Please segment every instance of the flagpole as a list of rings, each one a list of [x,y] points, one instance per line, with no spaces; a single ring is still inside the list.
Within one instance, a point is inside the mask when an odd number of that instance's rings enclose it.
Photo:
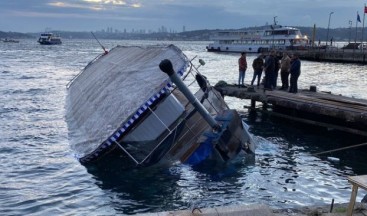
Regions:
[[[357,40],[357,32],[358,18],[359,14],[358,16],[358,10],[357,12],[357,17],[356,26],[355,41],[353,52],[353,56],[355,52],[356,47],[357,48],[359,47],[355,45],[358,45],[356,44]]]
[[[363,15],[364,13],[363,18],[362,31],[361,46],[361,50],[363,53],[364,49],[363,43],[364,37],[364,26],[365,20],[366,8],[366,4],[364,4],[364,8],[363,13],[364,11]]]

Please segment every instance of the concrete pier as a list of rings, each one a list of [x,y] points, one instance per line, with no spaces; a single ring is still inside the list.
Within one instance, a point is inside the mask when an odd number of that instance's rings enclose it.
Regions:
[[[367,64],[366,53],[366,51],[362,52],[364,51],[357,49],[352,50],[348,49],[343,49],[337,48],[330,50],[326,49],[320,49],[316,47],[317,48],[311,48],[306,50],[302,50],[296,51],[300,54],[300,58],[303,60],[315,61],[324,62],[348,63]]]
[[[325,62],[344,63],[367,64],[367,50],[353,49],[346,49],[334,47],[326,49],[321,47],[309,47],[304,49],[292,50],[285,50],[286,52],[290,54],[294,53],[298,53],[301,60],[315,61],[320,62]],[[279,57],[281,54],[284,50],[277,50]],[[264,55],[269,55],[269,52],[263,52]]]
[[[135,216],[345,216],[346,214],[348,204],[340,204],[336,205],[330,213],[330,206],[308,207],[301,207],[297,209],[272,209],[268,206],[263,204],[253,204],[251,205],[236,205],[221,207],[208,208],[188,210],[171,211],[152,213],[138,214]],[[366,209],[359,203],[360,207],[354,209],[353,214],[355,216],[363,216],[367,215]]]

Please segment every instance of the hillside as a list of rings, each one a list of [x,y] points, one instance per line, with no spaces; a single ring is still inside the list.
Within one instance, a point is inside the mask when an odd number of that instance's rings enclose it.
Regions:
[[[205,29],[203,30],[189,31],[178,33],[170,33],[166,32],[154,33],[125,33],[119,32],[115,33],[99,32],[94,32],[97,38],[102,39],[130,40],[170,40],[209,41],[211,36],[214,32],[220,30],[211,30]],[[334,41],[346,41],[350,40],[354,41],[356,32],[355,29],[345,28],[337,28],[335,29],[329,29],[329,39],[333,38]],[[54,33],[61,36],[62,38],[73,39],[93,39],[93,35],[89,32],[80,32],[58,31],[51,31]],[[19,39],[34,38],[38,38],[41,33],[40,32],[34,33],[26,33],[28,34],[13,32],[6,32],[0,31],[0,38],[10,38]],[[316,28],[315,41],[322,41],[326,40],[327,30],[326,28]],[[300,29],[303,34],[309,36],[310,40],[312,37],[313,27],[295,27]],[[361,41],[361,36],[362,28],[358,28],[358,36],[357,40]],[[251,29],[262,28],[260,27],[252,27],[248,28],[243,29]],[[367,35],[365,30],[364,35]]]
[[[35,38],[31,35],[22,33],[14,32],[6,32],[0,31],[0,38],[7,38],[20,39]]]

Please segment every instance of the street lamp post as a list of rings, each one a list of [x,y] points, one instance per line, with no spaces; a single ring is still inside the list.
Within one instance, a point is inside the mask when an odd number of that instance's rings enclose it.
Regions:
[[[349,20],[349,26],[350,24],[349,29],[350,30],[349,37],[349,42],[348,42],[349,44],[351,40],[352,26],[352,22],[353,21]]]
[[[329,33],[330,22],[331,16],[334,12],[330,12],[329,17],[328,25],[327,34],[326,41],[326,45],[327,47]]]
[[[275,47],[274,34],[276,32],[272,31],[272,36],[273,36],[272,43],[272,49],[276,48]],[[276,20],[277,16],[274,16],[274,27],[272,27],[272,30],[274,30],[275,29],[277,24]]]

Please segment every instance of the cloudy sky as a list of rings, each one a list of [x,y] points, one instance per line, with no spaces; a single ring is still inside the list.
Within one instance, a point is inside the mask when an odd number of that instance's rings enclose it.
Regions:
[[[0,31],[31,32],[45,31],[46,29],[72,31],[92,31],[110,28],[129,31],[142,29],[156,31],[162,26],[169,29],[181,32],[184,26],[187,31],[203,29],[223,29],[238,28],[263,25],[267,23],[271,24],[275,16],[279,24],[291,26],[315,26],[327,28],[330,12],[334,12],[331,16],[330,28],[349,27],[349,19],[355,24],[358,10],[363,23],[363,10],[367,0],[0,0]]]

